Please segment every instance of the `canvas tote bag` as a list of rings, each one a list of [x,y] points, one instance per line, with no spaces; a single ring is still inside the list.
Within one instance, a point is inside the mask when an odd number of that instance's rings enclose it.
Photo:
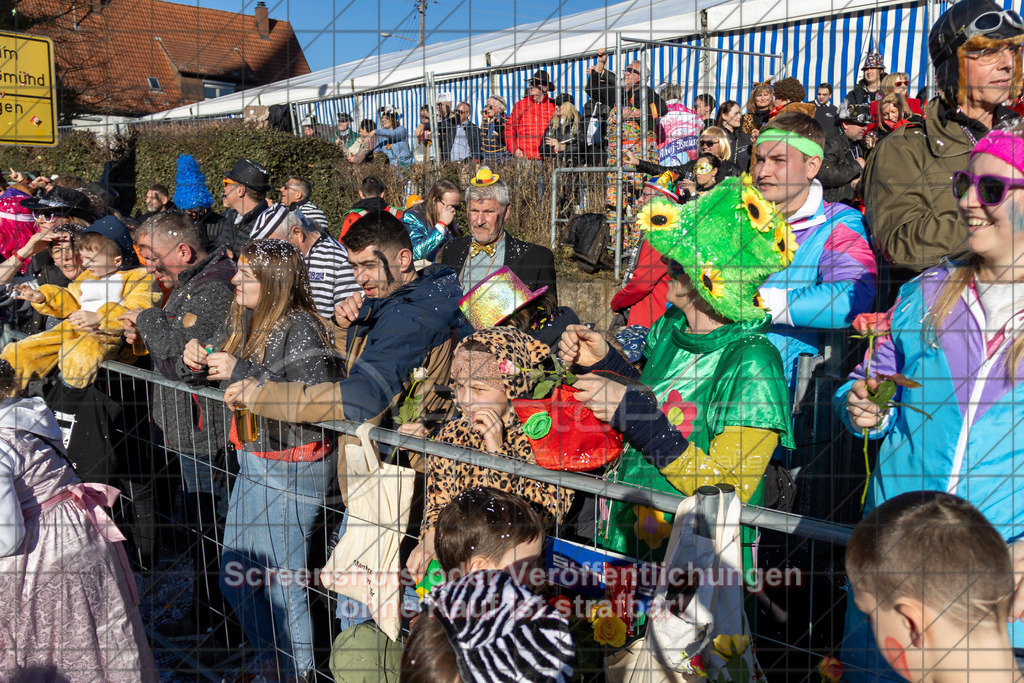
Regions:
[[[399,548],[408,524],[415,477],[415,470],[381,462],[376,445],[368,437],[375,425],[366,422],[357,429],[358,443],[345,445],[345,467],[348,493],[347,508],[349,517],[346,530],[327,562],[321,578],[325,587],[367,605],[378,627],[394,642],[398,639],[401,623],[401,608],[403,589],[400,581]]]

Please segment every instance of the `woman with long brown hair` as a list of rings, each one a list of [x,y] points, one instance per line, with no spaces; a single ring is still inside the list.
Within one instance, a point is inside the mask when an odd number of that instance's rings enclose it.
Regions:
[[[456,210],[461,201],[461,190],[453,181],[442,178],[433,184],[425,200],[421,203],[407,210],[402,217],[412,240],[414,260],[424,259],[432,261],[440,247],[446,242],[459,234],[455,219]]]
[[[307,555],[316,519],[335,472],[334,444],[322,430],[256,417],[241,409],[234,416],[229,438],[236,449],[240,472],[231,494],[225,531],[220,588],[240,619],[249,643],[261,659],[263,676],[270,681],[296,681],[313,668],[312,626],[305,587],[301,582],[280,582],[277,575],[302,576],[307,569]],[[335,380],[335,357],[328,333],[313,304],[303,259],[297,248],[282,240],[257,240],[243,248],[234,279],[235,295],[220,351],[201,347],[197,339],[189,342],[183,355],[184,364],[195,372],[205,371],[208,380],[235,382],[250,377],[263,381],[291,381],[316,384]],[[253,576],[263,577],[264,583],[248,580]]]
[[[1019,541],[1024,515],[1014,502],[1024,497],[1024,478],[1017,476],[1024,465],[1024,451],[1014,433],[1024,419],[1024,405],[1020,398],[1020,382],[1024,376],[1024,124],[1017,122],[991,131],[974,146],[967,171],[954,172],[952,188],[965,230],[968,256],[956,262],[944,261],[903,286],[894,308],[871,325],[877,336],[870,355],[835,396],[836,411],[855,434],[883,440],[864,509],[867,513],[885,501],[908,491],[941,490],[966,498],[986,516],[1020,558],[1024,545]],[[847,643],[843,655],[862,653],[849,662],[869,655],[863,650],[874,642],[864,616],[851,608],[847,618]],[[882,376],[904,375],[892,400],[881,407],[871,402]],[[1013,619],[1020,620],[1022,590],[1019,570]],[[1024,629],[1010,627],[1014,647],[1024,647]]]

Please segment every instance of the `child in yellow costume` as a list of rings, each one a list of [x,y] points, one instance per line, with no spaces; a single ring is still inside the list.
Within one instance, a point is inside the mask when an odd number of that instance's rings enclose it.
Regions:
[[[64,319],[54,327],[8,345],[0,356],[15,368],[19,391],[23,391],[30,379],[46,376],[58,364],[62,381],[73,388],[84,388],[94,381],[101,363],[118,355],[123,343],[123,327],[117,317],[129,310],[149,308],[160,302],[161,295],[153,277],[140,267],[129,230],[121,221],[111,215],[88,226],[75,240],[75,248],[85,270],[66,288],[46,284],[35,290],[25,284],[15,287],[14,297],[28,300],[41,314]]]

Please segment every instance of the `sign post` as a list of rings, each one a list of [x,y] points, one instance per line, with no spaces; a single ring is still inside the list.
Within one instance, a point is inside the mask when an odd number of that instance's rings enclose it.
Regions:
[[[0,145],[11,145],[53,146],[57,144],[57,123],[54,54],[52,40],[42,36],[0,31]]]

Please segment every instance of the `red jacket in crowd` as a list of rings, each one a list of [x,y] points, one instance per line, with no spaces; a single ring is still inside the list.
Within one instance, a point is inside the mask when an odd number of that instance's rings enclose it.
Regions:
[[[635,269],[628,283],[611,299],[611,307],[615,312],[630,308],[627,325],[640,325],[649,328],[666,312],[667,304],[668,274],[660,253],[643,240]]]
[[[520,149],[528,159],[540,159],[539,149],[551,117],[555,114],[556,108],[552,100],[545,94],[543,100],[537,104],[530,96],[525,97],[516,103],[507,119],[505,136],[508,148],[513,155]]]

